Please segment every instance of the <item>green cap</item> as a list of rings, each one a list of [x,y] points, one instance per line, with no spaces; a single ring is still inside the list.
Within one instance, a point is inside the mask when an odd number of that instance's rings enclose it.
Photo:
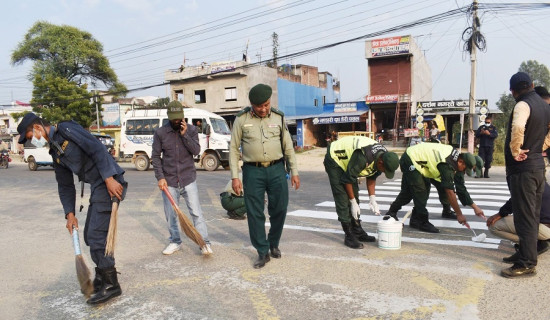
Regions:
[[[183,105],[178,101],[171,101],[167,106],[167,111],[168,119],[171,120],[183,119],[184,117]]]
[[[484,165],[484,163],[483,159],[479,156],[475,156],[476,162],[475,171],[476,173],[476,177],[481,177],[482,175],[482,169]]]
[[[475,156],[470,153],[462,153],[462,158],[465,163],[467,169],[465,171],[468,176],[472,177],[474,174],[473,168],[476,166],[476,161]]]
[[[384,171],[386,178],[391,179],[394,177],[395,172],[399,166],[399,159],[396,153],[392,152],[385,152],[382,157],[383,162],[384,166]]]
[[[249,98],[250,102],[254,105],[260,105],[264,103],[271,98],[272,93],[272,89],[270,86],[263,84],[258,84],[253,87],[252,88],[249,93]]]

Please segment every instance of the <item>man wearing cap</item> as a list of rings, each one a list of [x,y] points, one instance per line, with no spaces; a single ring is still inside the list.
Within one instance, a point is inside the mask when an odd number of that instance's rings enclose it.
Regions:
[[[507,133],[504,147],[507,181],[511,196],[514,224],[519,240],[518,258],[511,267],[502,270],[500,275],[510,278],[528,276],[536,275],[538,224],[540,220],[540,210],[545,178],[544,173],[545,166],[541,151],[548,149],[549,133],[548,129],[550,122],[550,110],[547,103],[533,90],[533,83],[529,75],[523,72],[519,72],[510,77],[510,90],[517,103],[511,113],[507,129]]]
[[[536,86],[534,89],[537,94],[548,104],[550,104],[550,94],[546,88],[542,86]]]
[[[270,106],[272,90],[270,86],[263,84],[258,84],[250,90],[249,97],[252,107],[247,107],[237,114],[233,127],[230,145],[230,157],[229,161],[233,188],[235,194],[241,194],[244,186],[244,198],[247,211],[249,231],[252,244],[258,252],[258,258],[254,264],[254,268],[262,268],[270,259],[269,251],[272,258],[281,258],[281,252],[278,247],[286,216],[288,201],[288,185],[286,178],[285,161],[290,170],[291,185],[298,190],[300,183],[292,140],[284,121],[284,113]],[[270,225],[270,229],[266,239],[265,229],[264,196],[266,192],[268,196],[268,209]],[[243,180],[239,179],[239,167],[240,147],[242,147],[242,155],[243,165],[242,170]]]
[[[366,184],[370,201],[369,205],[374,214],[379,215],[380,211],[376,199],[375,192],[376,178],[384,172],[387,179],[392,179],[398,166],[398,156],[393,152],[388,152],[384,146],[369,138],[358,136],[348,136],[335,141],[328,146],[324,161],[325,170],[328,176],[335,203],[337,215],[345,234],[344,245],[356,249],[364,248],[362,242],[374,242],[375,238],[367,234],[361,226],[358,189],[358,177],[366,177]]]
[[[441,184],[460,224],[467,225],[467,221],[458,204],[455,191],[455,172],[465,172],[470,175],[476,164],[475,157],[469,153],[461,153],[449,145],[429,143],[421,143],[408,148],[400,160],[400,167],[403,174],[400,193],[391,205],[387,214],[395,218],[398,211],[413,199],[414,206],[409,226],[424,232],[439,233],[438,229],[429,222],[429,217],[426,206],[430,191],[430,178]],[[477,216],[485,217],[483,212],[476,204],[472,205]],[[466,190],[465,186],[461,185],[456,191]]]
[[[483,159],[485,168],[483,175],[484,178],[489,178],[489,171],[491,164],[493,160],[494,144],[495,139],[498,137],[498,131],[496,127],[492,124],[492,120],[490,116],[485,119],[485,123],[479,127],[476,131],[475,135],[479,140],[479,156]]]
[[[465,181],[464,172],[457,171],[454,175],[454,184],[456,188],[456,193],[459,199],[463,206],[469,206],[473,208],[474,212],[480,210],[471,198],[465,186]],[[451,204],[448,198],[446,190],[442,185],[442,183],[434,179],[430,179],[430,181],[436,188],[438,195],[440,201],[443,207],[442,218],[447,219],[456,219],[456,214],[451,208]],[[481,176],[481,172],[483,167],[483,161],[480,156],[475,156],[476,164],[474,170],[476,176]]]
[[[90,247],[90,255],[96,265],[93,283],[94,293],[86,302],[90,304],[99,304],[107,301],[121,294],[121,288],[118,282],[114,256],[105,255],[105,248],[112,207],[112,199],[122,200],[127,186],[123,176],[124,170],[120,168],[103,144],[81,126],[74,121],[64,121],[53,127],[46,119],[40,118],[33,113],[27,113],[18,126],[17,130],[20,136],[18,143],[23,144],[29,139],[35,147],[43,147],[49,145],[49,152],[53,160],[58,189],[59,197],[64,210],[66,221],[66,227],[72,235],[73,228],[78,229],[78,221],[75,208],[76,196],[76,190],[74,182],[74,175],[78,175],[79,181],[91,184],[91,193],[85,225],[84,234],[85,243]]]
[[[197,189],[195,162],[193,156],[200,154],[200,148],[197,127],[187,124],[184,118],[184,107],[179,101],[171,101],[167,107],[167,114],[169,122],[156,130],[153,137],[152,154],[152,163],[154,167],[155,176],[158,181],[158,186],[161,191],[167,188],[178,205],[180,196],[184,197],[195,227],[207,245],[200,250],[204,256],[212,253],[206,224],[200,203],[198,187]],[[162,191],[165,216],[168,223],[170,236],[169,243],[162,253],[166,255],[170,255],[181,249],[181,239],[177,216],[166,194]]]

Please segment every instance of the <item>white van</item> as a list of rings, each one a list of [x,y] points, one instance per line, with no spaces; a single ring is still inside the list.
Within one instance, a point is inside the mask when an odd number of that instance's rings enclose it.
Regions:
[[[137,169],[137,170],[142,171],[148,170],[151,162],[151,158],[153,138],[154,131],[168,122],[166,109],[148,109],[144,110],[129,110],[126,114],[121,117],[122,123],[121,130],[120,153],[122,157],[132,157],[132,161]],[[188,124],[196,125],[199,131],[199,143],[201,147],[200,154],[195,157],[195,162],[200,162],[203,168],[209,171],[215,171],[221,164],[224,168],[228,168],[229,162],[229,144],[231,137],[231,132],[225,120],[220,116],[205,110],[194,108],[184,108],[185,120]],[[201,122],[201,126],[197,126],[197,120]]]

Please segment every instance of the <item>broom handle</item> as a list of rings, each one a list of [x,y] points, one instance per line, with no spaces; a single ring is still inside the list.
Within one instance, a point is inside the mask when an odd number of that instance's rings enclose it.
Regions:
[[[79,239],[78,233],[77,229],[73,226],[73,230],[72,234],[73,242],[74,247],[75,255],[81,255],[81,251]]]
[[[173,207],[177,207],[177,206],[174,199],[173,198],[167,188],[163,188],[163,190],[167,197]]]

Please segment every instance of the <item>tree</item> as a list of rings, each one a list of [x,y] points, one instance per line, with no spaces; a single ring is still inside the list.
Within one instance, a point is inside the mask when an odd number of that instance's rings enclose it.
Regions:
[[[168,103],[170,102],[170,98],[166,97],[164,98],[159,98],[154,101],[149,105],[151,106],[149,107],[162,109],[167,107]]]
[[[521,63],[518,71],[528,73],[532,79],[535,86],[543,86],[547,88],[550,86],[550,73],[548,68],[543,64],[538,63],[536,60],[529,60]]]
[[[31,103],[35,112],[41,113],[44,118],[53,122],[61,120],[73,119],[88,128],[93,120],[92,115],[96,108],[90,100],[91,95],[88,91],[88,84],[95,86],[99,84],[104,84],[113,95],[122,95],[127,89],[118,79],[108,60],[103,54],[102,44],[89,33],[67,25],[58,26],[44,21],[38,21],[29,30],[12,54],[11,61],[13,65],[21,64],[28,60],[33,61],[34,65],[29,75],[34,87]]]

